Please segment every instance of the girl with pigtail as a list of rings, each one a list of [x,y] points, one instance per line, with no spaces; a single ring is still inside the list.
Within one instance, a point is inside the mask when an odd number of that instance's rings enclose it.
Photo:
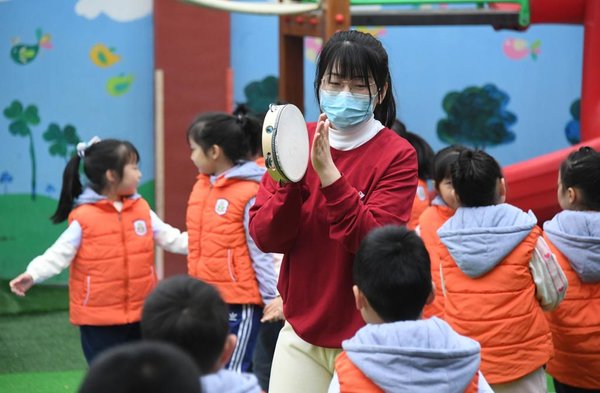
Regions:
[[[158,245],[171,252],[187,254],[187,235],[165,223],[151,210],[149,204],[136,192],[141,176],[138,151],[130,142],[112,139],[101,140],[95,137],[88,143],[80,143],[77,147],[77,154],[67,164],[63,174],[63,183],[57,208],[51,219],[55,224],[68,220],[69,226],[46,252],[31,261],[25,272],[10,282],[10,288],[17,296],[24,296],[32,286],[58,274],[69,266],[70,322],[80,327],[82,349],[89,364],[103,350],[122,343],[139,339],[141,312],[144,300],[154,287],[157,280],[154,265],[154,246]],[[84,187],[79,176],[81,164],[87,181]]]
[[[250,236],[248,227],[250,207],[254,204],[256,194],[265,169],[256,164],[255,159],[260,150],[262,128],[259,121],[243,114],[235,115],[214,112],[200,115],[189,127],[187,136],[191,151],[191,159],[198,169],[199,173],[189,199],[186,219],[189,238],[188,271],[189,275],[214,285],[229,306],[229,317],[230,333],[238,337],[230,362],[225,366],[228,370],[239,372],[250,371],[252,357],[264,307],[277,298],[276,286],[277,280],[273,255],[264,253],[259,250]]]

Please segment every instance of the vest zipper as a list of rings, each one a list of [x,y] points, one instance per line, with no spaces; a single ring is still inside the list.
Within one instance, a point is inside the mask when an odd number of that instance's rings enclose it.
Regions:
[[[124,309],[127,322],[128,324],[129,322],[129,278],[128,259],[128,255],[125,236],[125,230],[123,225],[122,216],[122,212],[118,212],[118,216],[121,227],[121,231],[122,243],[124,253],[125,281],[125,290]]]
[[[85,306],[88,304],[91,290],[91,277],[92,276],[88,275],[86,277],[86,292],[84,300],[82,305]]]

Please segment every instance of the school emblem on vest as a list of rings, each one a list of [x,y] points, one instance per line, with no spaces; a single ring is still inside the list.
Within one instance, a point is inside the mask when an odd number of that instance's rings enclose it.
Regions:
[[[147,231],[146,223],[142,220],[138,220],[133,223],[135,232],[138,236],[142,236],[146,235]]]
[[[227,211],[229,205],[229,201],[225,199],[221,198],[217,200],[215,206],[215,212],[219,215],[224,215]]]

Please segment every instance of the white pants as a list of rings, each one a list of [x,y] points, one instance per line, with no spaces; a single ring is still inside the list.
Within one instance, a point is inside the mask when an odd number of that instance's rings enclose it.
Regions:
[[[514,381],[500,384],[491,384],[491,387],[495,393],[547,393],[547,385],[546,374],[543,368],[537,370]]]
[[[341,349],[324,348],[313,345],[303,340],[295,333],[290,324],[286,322],[279,334],[274,355],[271,372],[269,387],[269,393],[327,393],[334,371],[334,362]]]

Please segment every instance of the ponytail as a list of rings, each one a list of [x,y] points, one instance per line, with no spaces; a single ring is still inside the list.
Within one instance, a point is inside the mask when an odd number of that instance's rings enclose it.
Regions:
[[[216,145],[220,147],[223,151],[225,156],[233,163],[245,160],[250,160],[260,154],[261,150],[261,143],[262,125],[258,120],[251,116],[240,114],[235,116],[219,112],[209,112],[198,116],[190,126],[187,133],[188,139],[192,139],[196,143],[206,152],[211,146]]]
[[[60,223],[66,220],[69,214],[73,208],[75,199],[82,193],[82,186],[79,174],[80,159],[79,155],[74,155],[69,161],[64,169],[62,186],[58,205],[55,212],[50,218],[54,224]]]
[[[259,121],[259,120],[251,116],[239,114],[238,117],[238,123],[240,124],[244,137],[247,141],[248,147],[249,158],[253,158],[262,155],[262,126]]]

